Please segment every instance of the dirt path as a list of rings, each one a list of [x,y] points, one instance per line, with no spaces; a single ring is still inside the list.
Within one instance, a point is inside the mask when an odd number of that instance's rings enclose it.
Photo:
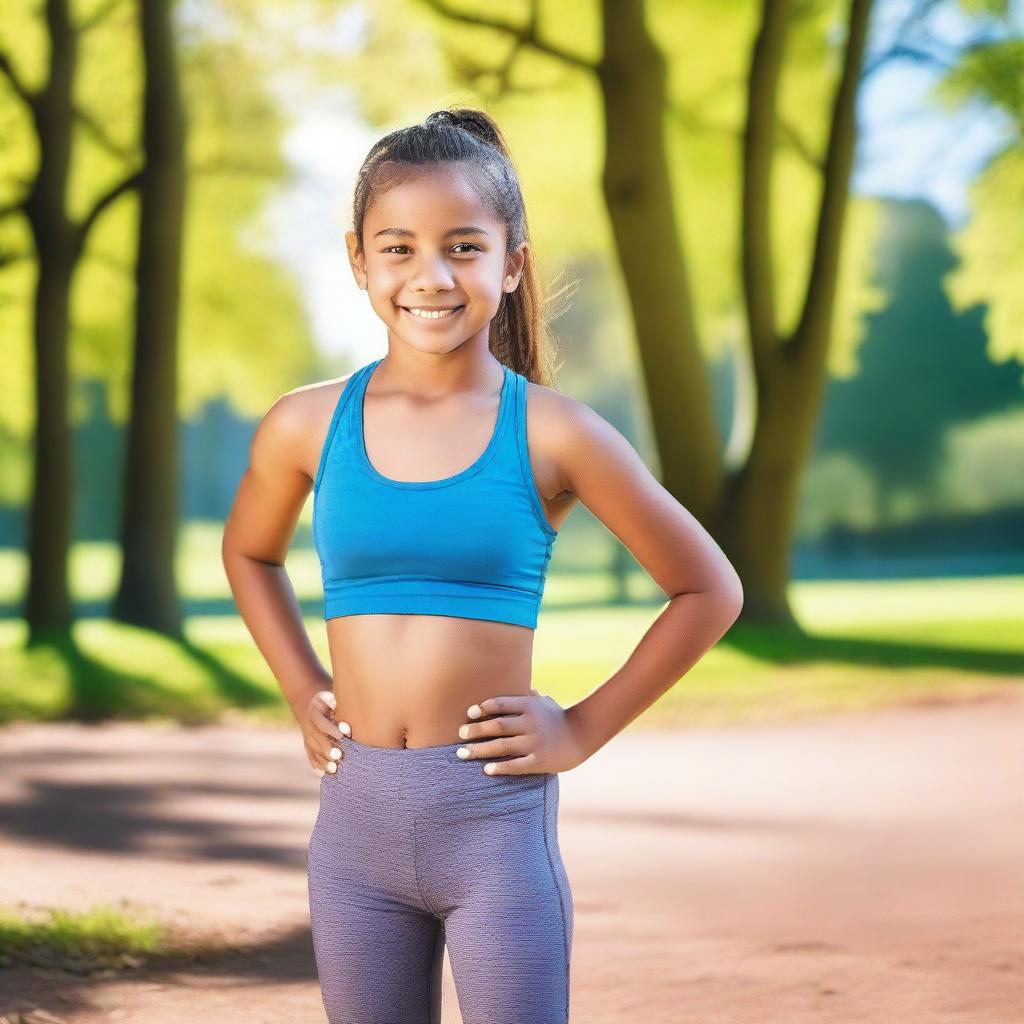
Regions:
[[[560,840],[576,903],[572,988],[573,1024],[924,1023],[1021,1024],[1024,1020],[1024,693],[1009,691],[975,703],[898,709],[780,724],[621,734],[582,767],[561,776]],[[0,849],[0,901],[25,905],[83,908],[123,898],[182,927],[219,934],[250,949],[209,964],[85,980],[38,968],[0,969],[0,1015],[38,1007],[75,1024],[124,1020],[139,1024],[324,1024],[314,971],[305,886],[305,845],[315,817],[318,785],[292,730],[128,725],[20,726],[0,731],[0,790],[5,822]],[[456,994],[446,960],[444,1024],[460,1024]]]

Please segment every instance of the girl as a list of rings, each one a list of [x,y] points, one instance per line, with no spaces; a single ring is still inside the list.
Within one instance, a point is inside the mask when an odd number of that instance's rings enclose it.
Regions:
[[[240,612],[302,727],[307,759],[320,776],[319,809],[308,847],[309,905],[317,970],[329,1024],[436,1024],[440,1019],[441,964],[447,947],[464,1024],[565,1024],[569,1014],[573,900],[557,841],[559,774],[582,763],[676,682],[727,631],[742,606],[739,578],[713,540],[653,476],[623,436],[587,406],[553,390],[540,286],[518,179],[501,132],[487,113],[462,109],[434,112],[424,123],[393,132],[374,145],[359,172],[347,252],[356,281],[387,328],[388,353],[339,380],[297,389],[278,398],[257,429],[224,537],[224,562]],[[531,688],[532,639],[558,529],[580,500],[629,548],[670,599],[627,662],[607,682],[567,709]],[[331,674],[322,668],[307,636],[283,562],[309,487],[313,489],[313,535],[322,570]]]

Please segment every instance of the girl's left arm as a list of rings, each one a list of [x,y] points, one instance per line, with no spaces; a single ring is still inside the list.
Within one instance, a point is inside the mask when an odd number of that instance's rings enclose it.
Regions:
[[[735,570],[710,534],[658,481],[623,435],[587,405],[563,395],[555,433],[558,460],[570,489],[626,547],[668,597],[668,602],[628,658],[604,683],[565,711],[583,753],[589,757],[674,685],[725,634],[739,615],[743,602],[742,584]]]
[[[461,726],[460,738],[478,740],[463,756],[482,759],[511,754],[508,760],[484,764],[484,771],[492,775],[564,771],[578,766],[664,694],[726,633],[739,614],[743,601],[741,581],[730,562],[706,530],[656,479],[623,435],[586,404],[551,391],[545,395],[543,430],[545,453],[557,462],[561,481],[625,546],[668,596],[668,603],[644,635],[626,662],[596,689],[567,709],[533,689],[530,696],[498,695],[468,708],[469,724]]]

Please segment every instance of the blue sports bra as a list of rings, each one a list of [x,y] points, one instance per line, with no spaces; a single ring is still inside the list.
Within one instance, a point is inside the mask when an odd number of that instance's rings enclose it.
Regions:
[[[558,533],[546,519],[530,466],[526,435],[526,378],[505,366],[496,426],[484,451],[471,465],[455,475],[432,481],[398,481],[381,475],[368,460],[363,435],[363,399],[368,381],[381,358],[351,374],[334,410],[314,483],[312,527],[324,591],[324,619],[367,613],[424,614],[499,621],[536,628],[552,548]]]

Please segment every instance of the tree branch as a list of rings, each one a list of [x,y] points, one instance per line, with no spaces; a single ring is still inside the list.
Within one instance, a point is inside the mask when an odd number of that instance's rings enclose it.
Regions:
[[[810,167],[819,172],[824,172],[824,161],[814,153],[810,147],[799,133],[795,126],[780,117],[779,122],[780,132],[787,144],[791,146],[799,157],[803,159]]]
[[[515,39],[519,45],[527,45],[540,52],[578,68],[592,72],[597,71],[597,66],[584,58],[563,49],[540,38],[538,34],[538,16],[539,0],[533,0],[529,18],[524,27],[502,19],[459,11],[451,7],[443,0],[420,0],[430,9],[448,19],[467,25],[495,30],[505,33]]]
[[[763,0],[761,20],[751,59],[747,91],[747,116],[743,139],[741,245],[742,277],[749,344],[756,374],[759,378],[766,358],[774,352],[776,337],[776,313],[774,291],[774,264],[771,227],[772,193],[772,174],[777,121],[778,89],[782,71],[790,7],[788,0]]]
[[[73,110],[75,118],[80,121],[98,143],[110,154],[128,163],[138,158],[138,153],[115,142],[101,125],[85,110],[76,106]]]
[[[0,71],[9,81],[15,92],[31,110],[35,110],[38,100],[38,95],[33,91],[21,80],[20,75],[16,72],[8,54],[0,50]]]
[[[856,141],[856,100],[866,43],[872,0],[851,0],[848,29],[841,77],[835,93],[824,165],[824,179],[819,205],[813,255],[800,319],[786,347],[788,358],[799,360],[810,350],[823,357],[827,344],[837,285],[843,221],[847,202]]]
[[[137,187],[141,182],[145,171],[141,169],[122,179],[99,196],[88,213],[75,230],[74,251],[76,259],[82,251],[90,231],[103,212],[123,194]]]

